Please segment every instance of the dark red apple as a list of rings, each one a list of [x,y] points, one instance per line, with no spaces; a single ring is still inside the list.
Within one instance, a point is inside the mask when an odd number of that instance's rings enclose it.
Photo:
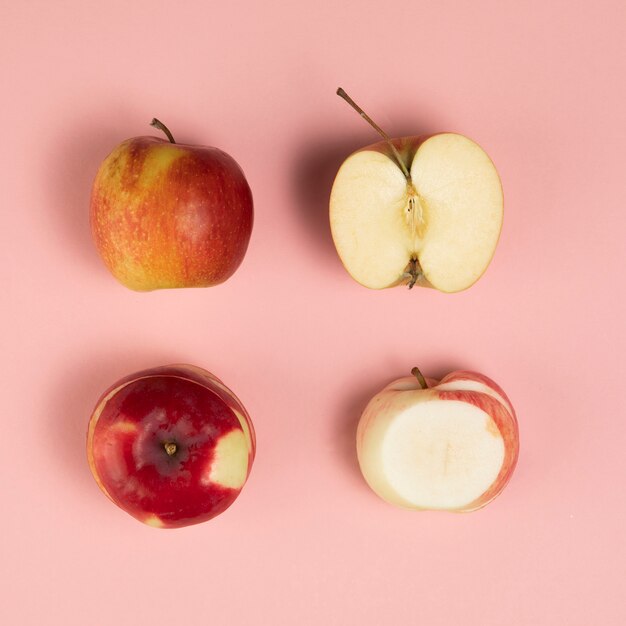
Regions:
[[[172,365],[142,371],[126,377],[111,386],[101,397],[91,417],[88,428],[87,451],[90,468],[101,490],[116,504],[135,518],[151,526],[165,528],[175,528],[206,521],[221,513],[233,503],[247,480],[255,453],[255,436],[251,420],[241,402],[221,381],[207,371],[191,365]]]

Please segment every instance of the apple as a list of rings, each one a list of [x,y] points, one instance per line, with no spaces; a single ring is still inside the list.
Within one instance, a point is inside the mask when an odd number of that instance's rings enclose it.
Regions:
[[[105,264],[118,281],[133,290],[144,291],[166,288],[214,286],[227,280],[241,264],[249,243],[253,222],[253,202],[251,192],[242,170],[232,157],[217,148],[177,144],[169,130],[155,118],[151,124],[164,131],[168,139],[147,136],[132,138],[120,144],[101,164],[93,185],[90,209],[91,230],[96,247]]]
[[[472,511],[483,507],[500,494],[509,480],[516,465],[519,449],[519,435],[515,412],[505,393],[495,382],[483,375],[466,371],[455,371],[438,382],[425,379],[415,367],[411,376],[394,381],[374,397],[365,408],[357,428],[357,451],[360,468],[369,486],[384,500],[399,507],[422,510]]]
[[[357,282],[372,289],[383,289],[402,284],[428,286],[444,292],[458,292],[473,285],[485,271],[494,254],[501,230],[503,217],[503,195],[499,176],[490,158],[476,143],[461,134],[441,133],[426,137],[406,137],[392,140],[341,88],[336,92],[379,132],[384,141],[359,150],[347,158],[338,171],[331,192],[329,213],[333,240],[344,267]]]
[[[176,528],[206,521],[221,513],[233,503],[247,480],[255,454],[255,435],[251,420],[242,404],[230,389],[211,373],[191,365],[170,365],[142,371],[123,378],[104,392],[90,418],[87,439],[87,452],[90,469],[99,487],[109,499],[138,520],[153,527]]]

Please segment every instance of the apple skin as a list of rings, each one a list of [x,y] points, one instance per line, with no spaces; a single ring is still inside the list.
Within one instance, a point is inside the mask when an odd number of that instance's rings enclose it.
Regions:
[[[204,287],[216,285],[228,279],[241,264],[247,249],[253,225],[253,203],[251,191],[240,167],[230,156],[217,148],[177,144],[155,137],[135,137],[120,144],[101,164],[93,185],[90,208],[91,231],[96,247],[105,264],[118,281],[133,290],[146,291],[163,288]]]
[[[361,468],[369,485],[381,498],[403,508],[415,508],[399,498],[393,501],[387,497],[389,492],[388,486],[369,477],[364,469],[363,458],[368,447],[375,445],[374,441],[393,417],[413,404],[423,400],[457,401],[466,402],[475,406],[487,413],[493,420],[503,441],[505,454],[499,474],[489,488],[473,501],[457,509],[445,509],[455,512],[471,512],[486,506],[501,493],[509,481],[517,464],[519,453],[519,430],[515,412],[505,392],[493,380],[479,373],[468,371],[454,371],[439,381],[427,378],[428,388],[422,388],[414,376],[403,377],[394,381],[388,385],[369,402],[362,415],[357,428],[357,451]]]
[[[226,510],[236,499],[247,479],[255,456],[256,442],[252,422],[241,402],[222,382],[209,372],[191,365],[169,365],[141,371],[121,379],[104,392],[90,418],[87,437],[87,453],[90,469],[99,487],[112,502],[143,523],[160,528],[176,528],[207,521]],[[176,449],[172,456],[167,453],[164,445],[175,443]]]

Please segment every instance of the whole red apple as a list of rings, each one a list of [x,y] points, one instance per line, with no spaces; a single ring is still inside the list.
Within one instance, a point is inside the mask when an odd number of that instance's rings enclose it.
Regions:
[[[191,365],[170,365],[142,371],[126,377],[111,386],[101,397],[89,421],[87,447],[89,465],[97,484],[112,501],[135,518],[151,526],[165,528],[176,528],[206,521],[221,513],[233,503],[247,480],[255,454],[255,436],[251,420],[241,402],[221,381],[207,371]]]
[[[502,389],[491,379],[473,372],[459,371],[451,373],[438,382],[425,379],[415,367],[410,376],[392,382],[369,402],[360,420],[357,431],[357,450],[360,467],[368,484],[381,498],[400,507],[423,510],[473,511],[486,505],[504,489],[516,465],[519,449],[518,425],[513,407]]]
[[[95,179],[91,197],[90,219],[93,238],[98,251],[107,267],[120,282],[133,290],[144,291],[165,288],[214,286],[227,280],[241,264],[248,246],[253,223],[253,203],[250,189],[241,169],[232,157],[217,148],[177,144],[168,129],[157,119],[151,123],[165,132],[170,140],[147,136],[132,138],[119,145],[102,163]]]

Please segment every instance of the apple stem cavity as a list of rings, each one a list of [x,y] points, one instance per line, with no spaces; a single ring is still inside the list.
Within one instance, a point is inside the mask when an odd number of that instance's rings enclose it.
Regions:
[[[172,134],[168,128],[161,121],[156,118],[153,118],[150,125],[164,132],[167,137],[172,144],[175,144],[176,142]]]
[[[173,456],[175,455],[177,451],[177,447],[176,443],[172,442],[167,442],[163,444],[163,446],[168,456]]]
[[[406,165],[402,159],[398,151],[393,142],[387,133],[371,119],[355,101],[341,88],[338,88],[336,93],[350,105],[354,109],[358,112],[361,117],[367,121],[388,144],[408,182],[411,183],[411,177]]]
[[[410,260],[405,272],[402,276],[402,278],[408,281],[408,286],[409,290],[413,288],[422,273],[421,268],[417,259],[414,257],[410,259]]]
[[[411,374],[416,378],[420,385],[422,389],[427,389],[428,385],[423,375],[419,369],[418,367],[413,367],[411,371]]]

